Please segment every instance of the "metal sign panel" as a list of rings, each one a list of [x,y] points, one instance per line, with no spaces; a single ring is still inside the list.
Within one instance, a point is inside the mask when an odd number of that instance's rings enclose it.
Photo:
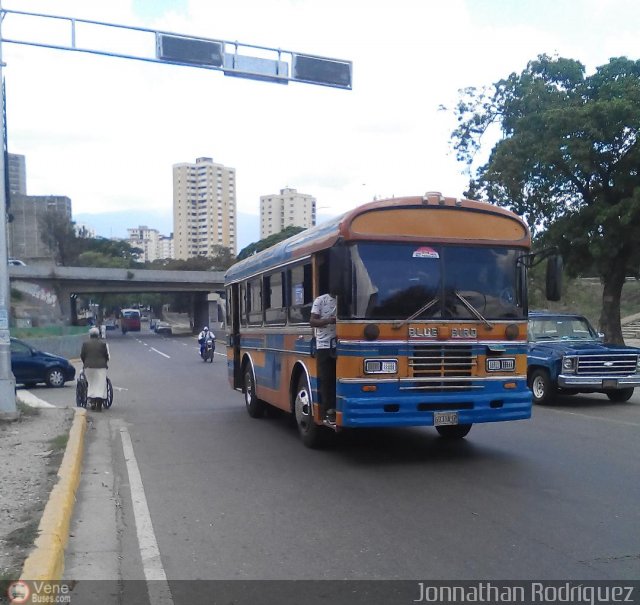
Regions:
[[[288,63],[281,61],[236,54],[227,53],[224,58],[224,71],[225,75],[268,81],[279,83],[288,84]]]
[[[293,56],[292,78],[297,81],[312,83],[335,87],[350,89],[352,88],[352,63],[348,61],[342,61],[294,53]]]
[[[157,41],[157,58],[164,60],[183,64],[202,65],[217,67],[222,67],[224,60],[224,43],[219,41],[175,36],[158,33],[156,37]]]

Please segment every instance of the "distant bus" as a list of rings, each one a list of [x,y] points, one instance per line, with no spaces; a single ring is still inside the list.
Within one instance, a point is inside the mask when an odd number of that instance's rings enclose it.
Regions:
[[[365,204],[329,222],[310,229],[232,266],[225,275],[228,331],[227,362],[231,386],[242,390],[249,415],[259,418],[269,404],[294,415],[303,442],[311,448],[321,444],[331,429],[366,427],[434,426],[442,437],[464,438],[473,424],[530,418],[532,397],[527,382],[527,267],[532,265],[530,229],[516,214],[490,204],[429,193],[424,196],[390,199]],[[327,427],[320,417],[319,394],[310,311],[315,296],[330,291],[337,293],[337,335],[336,424]],[[548,292],[559,291],[559,258],[553,257],[548,268]]]
[[[130,331],[135,332],[141,331],[141,315],[139,309],[121,309],[120,326],[123,334]]]

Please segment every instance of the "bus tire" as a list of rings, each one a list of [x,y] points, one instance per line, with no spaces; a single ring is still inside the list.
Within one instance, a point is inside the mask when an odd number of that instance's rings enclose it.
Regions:
[[[265,403],[256,397],[256,388],[255,379],[252,367],[249,363],[245,369],[243,377],[243,392],[245,400],[245,403],[249,416],[253,418],[260,418],[264,415],[265,407]]]
[[[435,427],[440,436],[447,439],[461,439],[465,437],[469,432],[471,430],[472,424],[470,423],[468,424],[451,425],[437,426]]]
[[[294,411],[296,423],[301,440],[305,446],[313,449],[321,447],[325,442],[325,428],[316,424],[313,417],[313,408],[310,388],[306,376],[300,375],[295,392],[294,407]]]

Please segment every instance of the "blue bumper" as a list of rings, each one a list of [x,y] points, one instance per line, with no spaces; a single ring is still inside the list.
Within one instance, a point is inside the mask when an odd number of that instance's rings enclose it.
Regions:
[[[378,385],[378,390],[373,393],[363,393],[360,385],[338,384],[337,408],[342,414],[341,426],[350,427],[434,426],[434,413],[454,411],[458,413],[458,424],[469,424],[526,419],[531,418],[532,396],[524,380],[518,380],[515,389],[505,389],[500,382],[484,383],[481,390],[436,393],[424,392],[409,394],[398,390],[397,386],[388,384]]]

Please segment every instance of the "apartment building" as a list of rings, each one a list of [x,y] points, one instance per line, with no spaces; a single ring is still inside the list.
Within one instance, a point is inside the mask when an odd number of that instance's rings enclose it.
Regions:
[[[197,256],[213,256],[213,246],[219,245],[229,248],[234,255],[237,253],[237,243],[236,186],[235,169],[216,163],[210,157],[199,157],[195,163],[182,163],[173,165],[173,193],[174,251],[176,259],[185,259]]]
[[[27,195],[26,180],[26,160],[24,155],[8,153],[8,163],[7,167],[9,186],[9,193],[14,194]]]
[[[144,224],[136,228],[128,228],[128,243],[133,247],[138,248],[143,251],[138,255],[138,260],[142,262],[151,262],[155,260],[162,259],[173,258],[173,237],[161,235],[157,229],[150,228]]]
[[[277,233],[289,226],[297,226],[307,228],[316,225],[316,199],[308,194],[299,193],[295,188],[283,188],[279,194],[260,196],[260,240]]]
[[[158,242],[158,258],[163,259],[171,259],[175,258],[174,247],[174,243],[173,234],[168,236],[164,235],[159,235]]]
[[[9,253],[12,258],[23,259],[34,259],[51,260],[52,252],[42,240],[42,219],[49,210],[55,210],[71,222],[72,214],[71,199],[65,196],[32,196],[13,194],[11,198],[11,212],[13,219],[9,224]]]

